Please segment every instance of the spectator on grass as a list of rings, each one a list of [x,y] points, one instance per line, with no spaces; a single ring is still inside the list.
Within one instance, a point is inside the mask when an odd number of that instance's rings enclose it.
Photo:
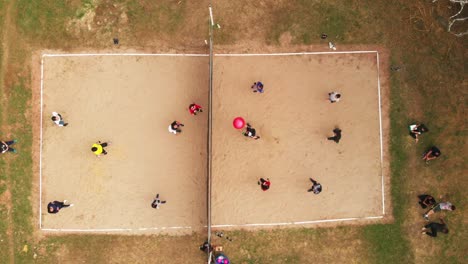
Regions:
[[[197,115],[198,112],[203,112],[201,106],[194,103],[193,103],[189,105],[189,111],[191,115]]]
[[[423,194],[418,196],[419,200],[419,202],[418,202],[423,209],[430,208],[432,208],[436,203],[436,202],[435,198],[430,195]]]
[[[432,222],[426,225],[422,228],[422,234],[425,234],[432,237],[437,237],[437,233],[440,232],[447,234],[449,231],[445,223],[441,217],[440,219],[440,223]]]
[[[260,178],[258,182],[258,185],[260,185],[262,190],[265,191],[267,191],[270,187],[271,183],[268,177],[266,180],[264,178]]]
[[[52,115],[51,120],[58,126],[66,126],[69,124],[64,122],[62,117],[59,113],[55,112],[52,112]]]
[[[153,201],[151,205],[152,208],[159,209],[159,208],[161,204],[165,204],[166,202],[167,201],[163,201],[159,198],[159,194],[157,194]]]
[[[423,213],[423,218],[427,221],[429,220],[429,216],[435,213],[439,212],[443,210],[448,211],[453,211],[457,208],[454,205],[449,202],[444,202],[436,204],[433,208],[432,208],[424,214]]]
[[[107,155],[107,151],[104,148],[108,146],[111,143],[101,143],[101,141],[97,141],[99,142],[93,144],[91,150],[97,157],[100,157],[102,155]]]
[[[341,98],[341,94],[337,92],[332,92],[328,94],[329,96],[329,101],[332,103],[339,102],[340,98]]]
[[[432,146],[423,156],[423,160],[427,161],[425,162],[427,163],[431,160],[438,158],[441,154],[440,150],[435,146]]]
[[[315,194],[319,194],[322,190],[322,185],[313,179],[311,178],[309,178],[313,185],[312,186],[308,191],[309,192],[313,192]]]
[[[421,134],[429,131],[427,127],[423,124],[414,124],[409,126],[409,132],[410,136],[414,138],[417,143],[419,141],[418,136],[421,135]]]
[[[48,213],[52,214],[56,214],[57,213],[63,208],[70,207],[74,206],[74,204],[66,204],[67,202],[67,200],[62,201],[64,202],[56,201],[50,202],[48,205]]]
[[[169,125],[168,130],[169,132],[174,134],[177,135],[175,134],[180,133],[182,132],[180,128],[184,126],[185,125],[177,121],[175,121],[173,122]]]
[[[341,134],[342,130],[338,128],[335,128],[333,131],[334,135],[331,137],[327,137],[328,140],[332,140],[336,142],[336,143],[340,143],[339,142],[341,138]]]
[[[257,140],[261,137],[256,135],[256,130],[253,128],[251,126],[248,122],[246,128],[246,129],[243,133],[244,136],[249,137],[253,139]]]
[[[15,139],[11,141],[0,141],[0,154],[2,154],[8,152],[17,153],[16,149],[15,149],[10,146],[18,141]]]
[[[253,92],[257,92],[262,93],[264,92],[264,86],[262,82],[258,81],[259,82],[254,82],[254,83],[251,87],[253,90]]]

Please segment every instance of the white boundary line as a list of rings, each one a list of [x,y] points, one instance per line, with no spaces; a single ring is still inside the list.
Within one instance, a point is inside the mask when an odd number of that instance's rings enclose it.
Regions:
[[[371,217],[367,217],[357,218],[359,217],[352,218],[330,219],[322,220],[302,221],[294,222],[272,223],[247,224],[227,224],[213,225],[211,226],[215,228],[230,227],[248,227],[269,226],[275,226],[296,225],[315,224],[319,223],[340,222],[348,221],[361,220],[381,219],[384,216],[369,216]]]
[[[383,149],[383,135],[382,120],[382,116],[381,95],[380,74],[380,67],[379,54],[377,51],[377,74],[378,94],[378,98],[379,122],[380,136],[380,140],[381,172],[381,177],[382,199],[382,214],[385,215],[385,196],[384,177],[384,163],[383,154],[384,156]]]
[[[40,191],[39,196],[39,228],[42,228],[42,149],[43,141],[42,143],[43,137],[43,96],[44,74],[44,60],[42,56],[41,61],[41,69],[40,98],[41,109],[40,112],[40,146],[39,167],[39,187]]]
[[[346,221],[376,219],[381,219],[385,213],[385,199],[383,159],[383,133],[382,122],[380,72],[380,64],[378,51],[331,51],[329,52],[307,52],[285,53],[273,53],[243,54],[214,54],[214,56],[225,57],[233,57],[237,56],[241,57],[254,56],[288,56],[311,55],[336,54],[359,54],[376,53],[377,63],[377,75],[379,119],[381,174],[382,196],[382,216],[374,216],[359,218],[348,218],[295,222],[273,223],[248,224],[232,225],[228,224],[218,225],[212,225],[212,227],[238,227],[261,226],[273,226],[296,225]],[[80,57],[103,56],[154,56],[169,57],[173,56],[180,57],[206,57],[210,54],[160,54],[138,53],[90,53],[86,54],[76,53],[68,54],[43,54],[41,60],[41,104],[40,137],[39,184],[40,191],[39,198],[39,227],[42,231],[63,232],[109,232],[132,231],[158,230],[173,229],[191,229],[191,227],[160,227],[148,228],[126,229],[125,228],[119,229],[58,229],[42,228],[42,161],[43,115],[43,98],[44,76],[44,57]]]
[[[66,228],[62,229],[44,228],[40,229],[43,231],[58,232],[111,232],[132,231],[138,231],[159,230],[170,230],[187,229],[191,229],[191,227],[185,226],[182,226],[178,227],[161,227],[141,228],[134,228],[136,229],[128,228],[114,228],[94,229],[72,229]]]

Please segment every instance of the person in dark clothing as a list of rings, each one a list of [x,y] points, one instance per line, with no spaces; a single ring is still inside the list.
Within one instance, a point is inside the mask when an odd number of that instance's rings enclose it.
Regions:
[[[169,125],[168,130],[169,132],[175,134],[180,133],[183,131],[179,128],[184,126],[185,125],[177,121],[175,121],[173,122]]]
[[[437,233],[440,232],[447,234],[449,231],[445,223],[441,217],[440,219],[440,223],[432,222],[426,225],[422,228],[422,234],[425,234],[432,237],[437,237]]]
[[[414,138],[417,143],[418,141],[418,136],[421,135],[421,134],[429,131],[427,127],[423,124],[414,124],[409,126],[409,132],[410,136]]]
[[[160,200],[159,195],[160,194],[157,194],[151,205],[153,207],[151,208],[159,209],[159,207],[161,204],[165,204],[167,202],[165,201]]]
[[[309,192],[313,192],[315,194],[319,194],[322,190],[322,185],[313,179],[311,178],[309,178],[313,185],[308,191]]]
[[[57,213],[63,208],[75,206],[72,204],[66,204],[67,202],[67,200],[62,201],[64,202],[56,201],[50,202],[48,205],[48,213],[52,214],[56,214]]]
[[[271,183],[268,177],[266,180],[264,178],[260,178],[259,182],[258,180],[258,185],[260,185],[262,190],[265,191],[267,191],[270,187]]]
[[[205,241],[199,248],[202,252],[203,251],[208,254],[213,251],[213,247],[212,245],[207,242],[209,241]]]
[[[426,162],[427,163],[431,160],[438,158],[441,154],[441,152],[436,146],[432,146],[425,154],[424,152],[423,158]]]
[[[247,124],[246,131],[244,132],[243,133],[244,136],[252,138],[256,140],[257,140],[261,137],[256,135],[256,130],[253,128],[251,126],[248,122]]]
[[[16,149],[15,149],[10,146],[18,141],[15,139],[11,141],[0,141],[0,154],[2,154],[8,152],[16,153],[17,152]]]
[[[425,209],[429,207],[433,207],[436,203],[436,200],[430,195],[423,194],[418,196],[419,200],[419,202],[418,202],[423,209]]]
[[[340,143],[339,142],[341,138],[341,134],[342,130],[338,128],[336,128],[333,130],[334,136],[326,138],[329,140],[332,140],[336,142],[336,143]]]

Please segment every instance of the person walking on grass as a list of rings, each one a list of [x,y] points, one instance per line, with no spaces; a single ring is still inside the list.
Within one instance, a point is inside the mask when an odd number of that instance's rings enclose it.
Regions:
[[[174,134],[177,135],[177,134],[182,132],[180,128],[184,126],[185,125],[177,121],[172,122],[169,126],[168,129],[169,132]]]
[[[432,146],[428,151],[423,154],[423,158],[422,159],[428,164],[429,161],[437,158],[441,155],[441,151],[435,146]]]
[[[319,194],[322,190],[322,185],[313,179],[311,178],[309,178],[313,185],[312,186],[308,191],[309,192],[313,192],[315,194]]]
[[[332,103],[339,102],[340,98],[341,98],[341,94],[337,92],[332,92],[328,94],[329,96],[328,100]]]
[[[102,155],[107,155],[107,151],[104,148],[108,146],[111,143],[101,143],[101,141],[97,141],[99,142],[93,144],[91,150],[97,157],[100,157]]]
[[[457,208],[454,205],[449,202],[443,202],[437,204],[432,208],[424,214],[423,213],[423,218],[427,221],[429,221],[429,216],[433,214],[444,210],[447,211],[453,211]]]
[[[338,144],[341,138],[341,134],[342,130],[338,128],[335,128],[333,131],[334,135],[331,137],[327,137],[328,140],[332,140]]]
[[[243,133],[244,136],[249,137],[255,140],[257,140],[261,137],[256,135],[256,130],[253,128],[251,126],[248,122],[246,128],[246,129]]]
[[[154,199],[151,205],[151,207],[155,209],[159,209],[159,208],[161,204],[165,204],[166,203],[165,199],[163,202],[159,197],[159,192]]]
[[[426,225],[422,228],[422,234],[425,235],[423,234],[433,237],[437,237],[437,233],[440,232],[445,233],[443,234],[448,234],[449,231],[446,224],[442,218],[440,218],[440,223],[432,222]]]
[[[265,191],[267,191],[270,187],[271,183],[268,177],[266,180],[264,178],[260,178],[258,182],[258,185],[260,185],[262,190]]]
[[[52,112],[52,116],[51,119],[56,125],[60,127],[65,126],[66,126],[69,124],[64,122],[62,117],[59,113],[55,112]]]
[[[418,196],[419,202],[418,202],[423,209],[430,208],[432,208],[436,203],[436,202],[435,198],[430,195],[423,194]]]
[[[189,105],[189,111],[191,115],[197,115],[198,112],[203,112],[201,106],[194,103],[193,103]]]
[[[11,145],[14,145],[12,144],[17,143],[17,140],[15,139],[11,141],[0,141],[0,154],[2,154],[8,152],[17,153],[16,149],[12,148]]]
[[[254,83],[251,87],[253,90],[253,92],[263,93],[264,91],[264,86],[262,82],[258,81],[259,82],[254,82]]]
[[[51,214],[55,214],[58,213],[62,208],[71,207],[75,205],[73,204],[66,204],[68,203],[67,200],[62,201],[64,202],[56,201],[50,202],[47,207],[48,208],[47,212]]]

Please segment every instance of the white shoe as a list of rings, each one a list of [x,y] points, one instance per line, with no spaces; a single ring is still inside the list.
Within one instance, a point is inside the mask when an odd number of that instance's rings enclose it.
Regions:
[[[65,205],[68,201],[67,200],[63,200],[63,202]]]
[[[72,207],[75,205],[73,204],[68,205],[71,207]]]

